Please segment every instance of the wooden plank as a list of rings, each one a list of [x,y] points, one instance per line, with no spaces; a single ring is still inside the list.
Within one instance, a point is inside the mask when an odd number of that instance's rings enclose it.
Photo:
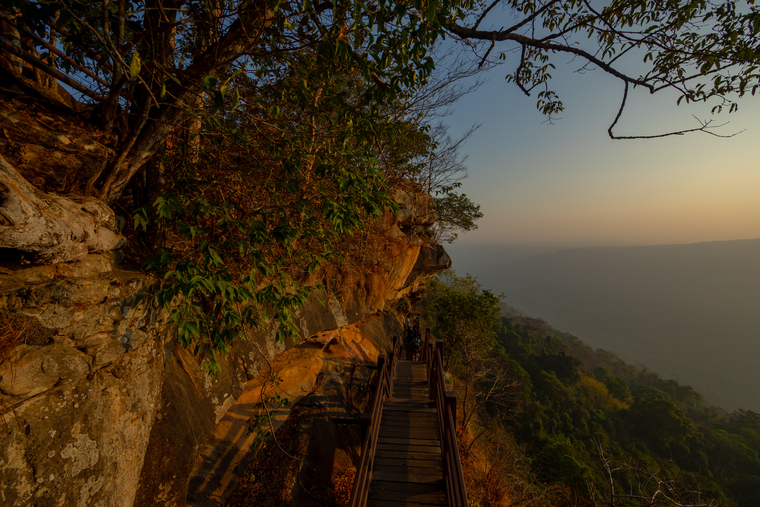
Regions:
[[[439,446],[406,445],[392,444],[378,443],[375,449],[382,450],[393,451],[412,452],[435,453],[441,453],[441,447]]]
[[[428,419],[420,417],[402,418],[397,418],[387,417],[382,420],[381,428],[384,426],[397,430],[400,428],[424,430],[426,431],[438,433],[438,422],[433,418]]]
[[[432,475],[397,473],[378,471],[373,471],[373,481],[394,482],[403,485],[411,484],[412,485],[431,485],[435,486],[439,489],[444,489],[443,475]]]
[[[418,413],[414,412],[409,412],[389,411],[383,415],[382,424],[386,421],[398,421],[406,423],[423,422],[438,423],[438,419],[435,413],[423,412]]]
[[[428,505],[447,505],[446,495],[445,491],[425,493],[409,492],[402,492],[390,490],[370,490],[368,498],[372,500],[380,500],[417,503]]]
[[[397,401],[401,401],[407,403],[419,403],[421,402],[430,403],[430,398],[426,392],[402,391],[394,390],[393,397],[388,400],[392,402]]]
[[[402,426],[382,425],[379,431],[379,437],[403,438],[420,439],[435,440],[439,440],[437,428],[433,427],[414,427]]]
[[[374,462],[374,466],[392,466],[401,467],[420,468],[443,469],[442,456],[437,456],[431,459],[418,459],[406,457],[384,457],[376,456]]]
[[[436,484],[444,487],[443,478],[443,472],[437,473],[428,469],[416,469],[413,471],[410,469],[404,469],[400,470],[396,468],[387,467],[373,469],[373,480],[381,481],[396,482],[415,483]]]
[[[416,403],[399,403],[385,404],[383,408],[383,413],[390,412],[414,412],[434,414],[438,412],[433,404],[422,402]]]
[[[432,438],[426,439],[399,438],[387,436],[380,436],[378,439],[378,444],[395,444],[402,445],[425,446],[440,446],[440,440],[434,439]]]
[[[423,504],[419,503],[400,500],[389,500],[369,499],[367,505],[369,507],[429,507],[432,505],[442,505],[440,504]]]
[[[418,420],[423,419],[438,422],[438,413],[436,410],[428,411],[426,408],[425,411],[407,410],[389,410],[383,413],[383,418],[394,419],[400,419],[406,421],[410,419]]]
[[[437,412],[435,408],[420,408],[408,406],[406,408],[402,406],[395,406],[393,407],[387,407],[382,411],[381,417],[385,417],[402,416],[406,417],[415,415],[420,416],[424,416],[436,419]]]
[[[431,445],[431,442],[435,442],[436,445],[440,443],[441,439],[436,434],[424,433],[418,433],[410,434],[407,432],[402,433],[387,431],[381,431],[377,441],[387,444],[399,444],[403,443],[415,445]]]
[[[396,433],[403,432],[406,436],[411,434],[408,432],[423,433],[424,436],[433,435],[437,436],[439,432],[437,423],[435,424],[431,424],[427,421],[423,420],[412,420],[408,421],[398,420],[392,421],[385,421],[380,430],[387,428],[387,431]]]
[[[377,492],[384,491],[390,491],[402,493],[418,493],[422,494],[437,493],[441,493],[445,495],[445,490],[442,482],[433,484],[420,484],[399,482],[389,481],[373,480],[370,490],[370,495],[373,491]]]
[[[417,451],[401,450],[378,449],[375,456],[375,459],[407,459],[422,460],[431,462],[442,463],[442,458],[440,452],[432,452],[434,453]]]
[[[412,424],[424,422],[434,424],[437,426],[438,420],[435,413],[428,413],[424,412],[422,413],[389,411],[388,413],[384,414],[381,423],[390,422],[399,422],[407,424],[412,423]]]

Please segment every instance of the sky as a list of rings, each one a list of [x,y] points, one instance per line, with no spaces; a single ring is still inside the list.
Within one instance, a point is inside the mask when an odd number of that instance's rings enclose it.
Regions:
[[[559,119],[551,126],[535,107],[536,97],[527,97],[503,77],[514,68],[503,66],[490,70],[485,85],[456,103],[454,113],[445,119],[453,137],[475,124],[482,125],[464,147],[469,175],[460,189],[479,205],[484,216],[478,223],[478,230],[460,234],[456,251],[472,245],[516,245],[566,248],[592,246],[669,244],[755,238],[760,237],[760,99],[754,96],[741,102],[738,112],[710,116],[711,104],[676,106],[676,96],[635,91],[615,131],[619,135],[653,134],[699,126],[691,114],[703,119],[715,118],[715,123],[730,123],[717,131],[724,135],[744,131],[729,140],[699,133],[649,140],[610,140],[606,130],[618,111],[623,85],[601,71],[574,73],[578,65],[558,60],[553,86],[566,106]]]

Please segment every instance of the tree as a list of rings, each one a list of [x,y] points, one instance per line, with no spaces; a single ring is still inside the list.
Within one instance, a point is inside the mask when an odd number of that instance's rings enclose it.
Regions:
[[[452,191],[448,191],[434,198],[434,207],[437,218],[436,224],[434,226],[434,239],[437,241],[444,241],[451,243],[458,238],[457,231],[468,231],[477,229],[476,220],[482,218],[483,214],[480,210],[480,206],[468,198],[466,194],[460,194]]]
[[[366,80],[378,84],[366,92],[374,98],[399,95],[429,75],[434,63],[426,51],[442,33],[441,21],[458,15],[461,5],[447,0],[436,3],[436,9],[408,8],[403,3],[385,2],[362,6],[352,2],[264,2],[200,3],[190,0],[150,0],[144,4],[123,0],[99,2],[81,1],[30,2],[15,0],[5,6],[15,23],[24,23],[38,35],[44,36],[53,24],[69,57],[99,77],[97,113],[103,127],[107,129],[115,125],[118,109],[126,107],[128,112],[118,156],[98,177],[89,181],[90,191],[112,205],[136,173],[145,169],[146,164],[204,94],[218,99],[235,89],[226,77],[235,71],[257,73],[260,80],[270,78],[265,62],[269,56],[311,49],[321,56],[318,64],[335,73],[357,68]],[[64,68],[73,69],[72,64],[65,60]]]
[[[444,275],[431,279],[425,307],[435,337],[444,341],[444,357],[448,370],[456,377],[461,398],[459,429],[460,434],[465,434],[469,424],[477,413],[481,418],[482,427],[469,443],[467,450],[493,426],[510,414],[519,401],[522,389],[521,381],[513,374],[509,359],[498,350],[495,328],[499,326],[500,297],[483,288],[473,276],[458,277],[453,270],[447,270]]]
[[[691,422],[684,414],[669,398],[653,395],[644,395],[636,397],[629,410],[628,416],[633,429],[632,433],[640,436],[647,441],[653,450],[665,456],[672,452],[673,447],[684,442],[695,431]]]
[[[468,349],[484,352],[493,348],[496,342],[494,329],[500,310],[500,301],[503,296],[494,295],[491,291],[482,289],[481,284],[469,274],[464,277],[457,276],[454,270],[450,269],[430,280],[426,306],[426,311],[432,321],[431,332],[439,339],[444,339],[444,358],[447,363],[459,363],[476,352],[469,353]]]
[[[178,294],[186,298],[176,317],[183,343],[196,343],[212,356],[247,326],[259,325],[266,306],[286,329],[292,322],[292,311],[310,290],[305,281],[325,261],[343,253],[336,247],[391,205],[388,183],[398,166],[411,171],[416,159],[437,152],[420,111],[449,106],[459,92],[438,94],[452,79],[433,73],[435,62],[429,50],[448,33],[469,44],[479,58],[454,69],[454,76],[471,76],[476,65],[486,65],[498,42],[501,59],[513,44],[522,52],[520,62],[509,78],[527,93],[539,86],[538,107],[551,117],[563,108],[549,84],[552,53],[569,54],[618,78],[624,85],[621,116],[630,84],[653,92],[674,88],[687,102],[718,98],[717,108],[735,109],[734,97],[756,93],[758,73],[756,42],[760,21],[755,4],[731,1],[715,5],[700,1],[612,0],[606,7],[581,0],[497,0],[487,5],[471,0],[404,1],[200,2],[193,0],[54,0],[49,2],[9,0],[2,7],[3,33],[16,38],[4,48],[49,71],[39,58],[47,59],[80,81],[68,81],[89,97],[89,121],[105,130],[115,155],[93,174],[72,174],[73,192],[89,200],[84,213],[60,196],[45,196],[42,189],[13,184],[20,196],[5,197],[19,174],[3,164],[0,211],[11,223],[0,235],[0,247],[25,251],[37,262],[78,260],[85,253],[122,244],[111,211],[100,206],[120,204],[150,236],[157,253],[149,264],[166,275],[166,285],[157,298],[168,307]],[[480,210],[463,195],[444,192],[445,209],[457,212],[442,219],[459,228],[473,227]],[[44,217],[53,230],[66,231],[60,222],[75,221],[74,233],[20,235],[26,216]],[[519,20],[506,29],[480,30],[500,4]],[[19,50],[54,38],[37,57]],[[412,147],[394,153],[386,151],[410,133]],[[94,220],[103,233],[94,241],[85,227]],[[23,84],[26,76],[13,64],[6,70]],[[647,65],[643,76],[630,63],[638,57]],[[444,143],[437,146],[439,154],[451,153]],[[695,130],[710,132],[707,120]],[[21,203],[34,202],[35,209],[22,209]],[[258,311],[246,306],[254,300]]]
[[[443,33],[442,20],[459,14],[462,4],[442,1],[433,10],[391,1],[367,5],[350,2],[197,2],[193,0],[149,0],[142,4],[128,0],[31,2],[15,0],[3,6],[4,19],[26,38],[56,32],[68,58],[60,66],[77,77],[93,101],[90,120],[109,132],[115,155],[95,176],[71,175],[77,190],[112,205],[127,195],[123,210],[134,211],[135,229],[147,234],[156,251],[146,265],[163,273],[164,283],[156,298],[173,312],[181,343],[203,353],[211,370],[218,366],[214,355],[227,350],[229,342],[271,318],[278,322],[280,338],[295,327],[293,314],[314,287],[306,282],[324,263],[346,253],[345,243],[393,205],[376,146],[391,144],[404,133],[421,127],[400,114],[434,68],[428,50]],[[59,234],[79,242],[64,253],[43,234],[16,236],[1,245],[36,254],[32,261],[70,261],[98,248],[123,242],[115,233],[94,242],[85,228],[82,234]],[[92,221],[91,214],[109,214],[90,204],[86,213],[50,213],[67,206],[54,206],[60,199],[35,199],[42,221]],[[31,201],[23,195],[2,202],[16,207],[11,217],[30,215],[17,203]],[[3,165],[2,178],[12,183],[20,176]],[[15,185],[31,196],[41,190]]]
[[[601,507],[619,507],[631,505],[645,505],[651,507],[718,507],[718,503],[702,490],[687,477],[679,476],[677,468],[672,461],[666,462],[656,469],[617,460],[607,456],[601,442],[597,441],[597,448],[600,460],[605,471],[607,480],[606,489],[598,498],[593,498],[593,505]]]
[[[678,103],[716,99],[715,113],[726,107],[733,112],[738,106],[735,98],[756,93],[760,84],[760,52],[756,49],[760,28],[760,12],[752,0],[711,3],[700,0],[680,0],[665,2],[654,0],[612,0],[604,2],[592,2],[585,0],[494,0],[487,3],[478,2],[465,21],[449,20],[446,25],[449,32],[472,46],[482,62],[486,62],[496,48],[496,59],[505,60],[511,51],[519,51],[520,57],[516,69],[505,77],[528,95],[538,88],[537,107],[550,118],[563,110],[563,104],[549,83],[555,66],[551,57],[563,54],[579,59],[581,71],[597,68],[618,79],[623,85],[621,105],[608,130],[609,136],[614,139],[647,138],[701,131],[714,134],[711,120],[698,120],[699,126],[681,131],[631,136],[618,136],[613,131],[624,111],[630,87],[640,87],[652,94],[670,89],[679,95]]]

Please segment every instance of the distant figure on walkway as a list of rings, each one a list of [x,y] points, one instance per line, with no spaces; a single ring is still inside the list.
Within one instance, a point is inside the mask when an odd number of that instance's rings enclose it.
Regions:
[[[411,314],[415,317],[410,321],[410,317],[407,317],[407,322],[405,326],[406,341],[407,360],[417,361],[419,360],[421,345],[421,334],[420,329],[419,314]]]

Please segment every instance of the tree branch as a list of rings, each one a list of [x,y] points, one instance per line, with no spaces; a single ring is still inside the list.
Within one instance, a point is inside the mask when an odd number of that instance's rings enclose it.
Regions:
[[[503,31],[481,31],[461,26],[451,21],[447,27],[450,32],[464,39],[471,39],[497,41],[513,41],[525,47],[529,47],[577,55],[593,63],[606,72],[628,83],[641,86],[646,88],[651,92],[655,91],[653,85],[639,79],[633,78],[623,73],[612,67],[607,63],[584,50],[577,48],[549,42],[545,42],[516,33]]]
[[[720,128],[728,123],[712,126],[712,120],[699,120],[696,116],[692,115],[701,126],[695,128],[676,131],[661,134],[632,136],[618,136],[613,133],[614,128],[621,117],[626,104],[628,92],[628,84],[626,81],[623,96],[619,110],[614,120],[608,129],[608,134],[611,139],[616,140],[649,139],[667,137],[677,135],[682,135],[694,132],[703,132],[710,135],[721,138],[728,138],[733,137],[745,131],[744,130],[727,135],[721,135],[711,131],[710,129]]]

